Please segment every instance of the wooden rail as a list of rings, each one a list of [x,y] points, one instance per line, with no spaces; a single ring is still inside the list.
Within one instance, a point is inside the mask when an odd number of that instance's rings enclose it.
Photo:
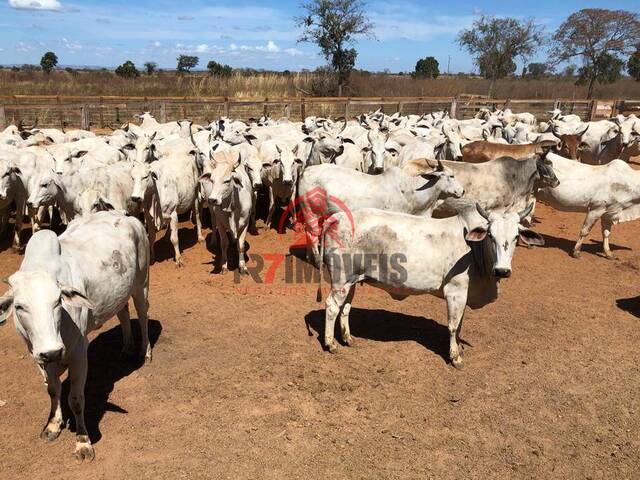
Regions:
[[[22,121],[30,125],[38,120],[38,127],[98,128],[117,127],[127,122],[136,120],[135,115],[149,111],[161,122],[188,118],[199,124],[223,116],[246,120],[264,115],[301,119],[313,115],[353,118],[359,115],[379,108],[386,113],[421,114],[446,109],[452,117],[462,119],[472,118],[481,108],[510,108],[515,112],[531,112],[541,119],[548,118],[548,111],[558,108],[564,112],[578,114],[585,120],[610,117],[619,113],[629,114],[640,111],[640,101],[624,100],[595,101],[567,99],[491,99],[465,96],[451,97],[316,97],[268,98],[190,97],[54,96],[0,95],[0,128]]]

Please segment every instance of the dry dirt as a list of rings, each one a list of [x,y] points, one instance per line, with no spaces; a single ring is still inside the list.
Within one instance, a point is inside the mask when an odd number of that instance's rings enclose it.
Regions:
[[[602,258],[599,228],[595,228],[580,260],[568,255],[581,224],[583,215],[560,213],[540,205],[536,230],[546,236],[546,248],[517,248],[513,276],[502,283],[500,300],[479,311],[468,311],[463,330],[466,367],[458,372],[447,363],[448,341],[444,301],[427,295],[396,302],[383,293],[356,292],[351,322],[357,345],[332,355],[323,351],[317,337],[323,320],[323,304],[316,303],[314,285],[291,288],[283,285],[284,267],[277,270],[273,284],[258,285],[248,277],[235,285],[233,274],[212,274],[211,255],[196,239],[189,221],[180,232],[187,267],[175,269],[168,243],[158,243],[161,260],[152,267],[151,309],[154,362],[143,366],[120,358],[121,334],[115,318],[92,336],[87,394],[87,420],[97,457],[93,463],[78,465],[73,457],[74,435],[66,429],[55,443],[47,444],[38,438],[50,404],[37,369],[10,321],[0,331],[0,479],[175,478],[281,479],[286,478],[640,478],[640,352],[640,302],[638,280],[640,265],[640,223],[616,225],[611,239],[616,261]],[[296,234],[261,230],[259,237],[249,236],[250,254],[285,254]],[[14,272],[21,260],[4,241],[0,258],[0,277]],[[313,336],[307,334],[305,318],[310,322]]]

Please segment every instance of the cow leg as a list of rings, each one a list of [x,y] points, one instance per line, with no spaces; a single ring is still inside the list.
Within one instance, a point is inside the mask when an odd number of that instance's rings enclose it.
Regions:
[[[142,342],[141,347],[140,354],[145,356],[145,361],[151,362],[152,358],[152,349],[149,341],[148,322],[148,310],[149,306],[148,299],[148,294],[149,288],[147,284],[132,294],[134,304],[138,317],[141,333]]]
[[[178,224],[178,214],[176,209],[171,214],[170,219],[170,223],[169,227],[170,233],[170,239],[175,251],[175,257],[176,267],[182,267],[184,264],[180,251],[179,247]]]
[[[339,288],[332,287],[326,301],[325,318],[324,346],[329,352],[334,353],[337,351],[337,343],[334,338],[335,322],[348,296],[351,287],[348,283]]]
[[[32,217],[32,233],[35,233],[41,229],[44,220],[44,216],[46,209],[46,207],[42,206],[40,206]]]
[[[44,441],[51,442],[57,439],[61,432],[63,424],[62,414],[60,402],[61,392],[61,382],[59,376],[62,372],[54,365],[46,366],[46,370],[42,370],[45,379],[45,383],[51,402],[50,411],[47,422],[40,436]]]
[[[614,258],[614,257],[610,249],[609,239],[613,223],[608,217],[603,216],[601,219],[602,232],[603,240],[603,251],[606,257],[610,259]]]
[[[220,263],[221,267],[221,274],[225,274],[228,270],[228,247],[229,243],[228,234],[228,230],[227,226],[229,221],[222,216],[225,215],[221,212],[219,217],[216,213],[216,228],[218,233],[219,239],[219,244],[221,259]]]
[[[154,221],[152,217],[149,213],[145,211],[145,221],[148,238],[149,243],[150,255],[149,259],[151,264],[153,264],[155,260],[155,249],[156,229]]]
[[[256,191],[252,192],[252,204],[250,216],[249,231],[252,235],[258,235],[258,233],[256,225],[256,206],[257,196]]]
[[[340,322],[341,336],[344,343],[348,346],[354,346],[354,341],[350,333],[349,316],[352,302],[354,297],[356,285],[354,284],[350,289],[340,314]]]
[[[276,207],[276,204],[274,196],[273,190],[270,186],[269,189],[269,206],[268,215],[266,221],[266,229],[270,229],[271,225],[272,217]]]
[[[77,460],[82,461],[86,459],[91,461],[95,458],[95,454],[89,438],[84,419],[84,412],[85,400],[84,391],[86,382],[88,363],[87,359],[86,346],[84,348],[81,354],[81,358],[76,358],[69,367],[70,388],[69,397],[69,406],[74,415],[76,424],[76,438],[75,455]]]
[[[588,235],[598,219],[602,214],[598,211],[589,211],[585,219],[578,239],[574,247],[572,254],[573,258],[580,258],[580,250],[583,243],[585,239]]]
[[[238,237],[237,244],[238,253],[239,257],[239,265],[238,269],[241,274],[247,274],[249,273],[248,269],[246,265],[245,250],[245,240],[247,232],[247,226],[244,226]]]
[[[197,197],[194,203],[194,208],[196,224],[198,242],[203,243],[205,239],[202,233],[201,212],[200,201]]]
[[[458,343],[460,328],[466,305],[467,299],[467,293],[468,287],[464,285],[461,289],[459,285],[448,283],[443,290],[447,302],[448,320],[448,327],[450,335],[450,348],[449,357],[454,367],[459,368],[463,367],[462,351]]]
[[[121,311],[116,314],[118,318],[120,323],[123,337],[123,342],[122,353],[129,356],[133,354],[134,347],[133,343],[133,338],[131,329],[130,314],[129,309],[127,304]]]

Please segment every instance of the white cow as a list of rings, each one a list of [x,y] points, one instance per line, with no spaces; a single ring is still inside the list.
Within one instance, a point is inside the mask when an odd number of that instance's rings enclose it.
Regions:
[[[537,198],[548,203],[558,210],[587,213],[572,255],[579,258],[582,244],[598,219],[601,219],[603,240],[603,252],[608,258],[612,257],[609,242],[612,226],[618,223],[634,220],[640,218],[640,173],[621,160],[614,160],[605,165],[599,166],[586,165],[551,153],[546,158],[552,162],[553,170],[560,182],[559,186],[552,188],[544,188],[538,192]]]
[[[0,300],[0,319],[4,320],[12,312],[15,325],[44,377],[51,402],[50,414],[40,438],[53,442],[59,435],[64,424],[60,404],[61,386],[60,377],[68,368],[70,382],[69,405],[75,417],[76,429],[75,455],[80,460],[93,460],[94,452],[84,422],[85,388],[88,364],[87,359],[88,333],[99,328],[109,319],[117,314],[123,333],[123,350],[131,354],[134,346],[131,332],[128,301],[132,297],[139,318],[142,335],[142,353],[148,361],[152,355],[148,333],[149,246],[143,225],[136,219],[112,212],[102,212],[71,222],[66,232],[59,237],[49,229],[35,233],[27,245],[21,268],[8,279],[10,288]]]
[[[337,349],[334,334],[335,321],[339,314],[342,339],[348,345],[352,344],[349,325],[349,315],[357,282],[365,282],[387,291],[394,299],[401,300],[411,295],[429,293],[447,300],[450,339],[449,357],[455,367],[463,366],[462,351],[458,344],[462,320],[466,306],[476,309],[496,300],[498,295],[498,281],[511,275],[511,263],[518,238],[529,244],[543,245],[543,239],[534,232],[520,226],[520,221],[532,212],[532,206],[520,213],[487,214],[478,206],[482,219],[470,212],[446,219],[436,219],[368,208],[349,213],[341,212],[329,218],[324,226],[321,257],[329,272],[331,289],[326,301],[324,345],[331,353]]]

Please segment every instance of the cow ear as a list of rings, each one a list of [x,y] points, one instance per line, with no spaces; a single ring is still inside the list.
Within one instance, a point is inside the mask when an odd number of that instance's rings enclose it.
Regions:
[[[135,149],[135,145],[131,143],[129,143],[124,145],[120,148],[121,152],[123,150],[133,150]]]
[[[536,232],[530,229],[523,227],[519,225],[519,237],[522,242],[526,245],[531,246],[544,246],[545,242],[544,238]]]
[[[156,172],[154,171],[150,171],[150,174],[153,179],[157,181],[158,180],[158,176]]]
[[[483,241],[485,238],[487,234],[487,229],[483,227],[476,227],[470,231],[465,235],[465,239],[468,241],[474,242]]]
[[[75,158],[80,158],[86,155],[89,152],[86,150],[82,150],[75,152],[73,156]]]
[[[71,287],[65,286],[61,286],[61,297],[66,304],[73,307],[82,307],[90,309],[93,309],[93,305],[91,303],[83,294]]]
[[[203,180],[205,179],[210,180],[211,178],[211,173],[209,172],[207,172],[200,175],[199,180]]]
[[[11,308],[13,304],[13,295],[11,291],[8,291],[4,296],[0,297],[0,325],[4,324],[11,311]]]
[[[108,201],[101,198],[99,198],[95,206],[98,212],[99,211],[111,211],[115,210],[115,208],[112,203]]]
[[[12,165],[9,169],[9,171],[17,175],[22,175],[22,171],[21,170],[18,166],[14,165]]]
[[[238,187],[242,187],[242,181],[239,175],[235,174],[233,174],[232,177],[233,180],[235,185]]]

